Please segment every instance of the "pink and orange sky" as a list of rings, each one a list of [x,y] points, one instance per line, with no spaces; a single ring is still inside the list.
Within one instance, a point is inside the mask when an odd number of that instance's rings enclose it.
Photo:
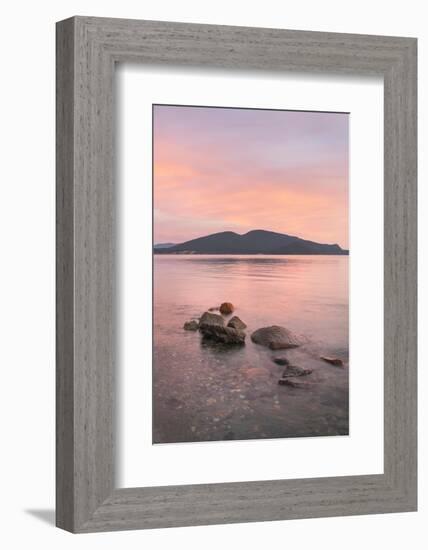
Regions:
[[[154,147],[154,243],[180,242],[221,231],[233,231],[242,234],[255,228],[281,232],[324,243],[336,243],[348,249],[348,114],[197,107],[167,106],[155,105],[153,109]]]

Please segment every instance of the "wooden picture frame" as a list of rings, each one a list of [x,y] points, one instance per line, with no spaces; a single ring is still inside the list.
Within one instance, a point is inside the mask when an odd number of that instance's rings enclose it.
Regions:
[[[416,94],[416,39],[300,31],[82,17],[75,17],[57,23],[57,401],[56,494],[57,526],[73,532],[85,532],[290,519],[329,516],[414,511],[417,506],[417,493],[416,250],[416,167],[417,163]],[[384,474],[340,477],[118,489],[114,487],[115,443],[114,397],[115,393],[115,214],[113,96],[114,67],[117,62],[213,67],[257,71],[335,72],[340,74],[379,75],[384,78],[384,217],[385,223],[384,304]]]

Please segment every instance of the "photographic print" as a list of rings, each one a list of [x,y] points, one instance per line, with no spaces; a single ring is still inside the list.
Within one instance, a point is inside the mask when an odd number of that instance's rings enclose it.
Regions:
[[[153,443],[194,442],[349,435],[349,376],[348,201],[349,113],[339,113],[207,106],[153,105]]]

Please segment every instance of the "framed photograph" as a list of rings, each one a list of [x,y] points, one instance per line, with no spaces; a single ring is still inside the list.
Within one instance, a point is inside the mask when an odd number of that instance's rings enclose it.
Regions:
[[[191,442],[349,435],[348,394],[348,126],[349,113],[171,105],[153,105],[154,205],[154,284],[153,443]],[[291,234],[283,234],[284,226]]]
[[[410,511],[417,508],[416,235],[416,39],[407,38],[80,17],[57,23],[57,526],[74,533]]]

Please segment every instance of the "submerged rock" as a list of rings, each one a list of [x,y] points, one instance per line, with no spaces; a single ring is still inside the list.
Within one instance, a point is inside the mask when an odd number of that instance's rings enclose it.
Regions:
[[[201,330],[202,331],[204,327],[211,326],[224,326],[224,320],[222,316],[221,315],[207,312],[205,312],[202,316],[199,321],[199,330]]]
[[[220,305],[220,312],[225,315],[232,314],[235,309],[234,305],[233,304],[228,302],[225,302]]]
[[[302,382],[298,381],[288,378],[283,378],[278,380],[278,384],[287,386],[295,388],[305,388],[309,386],[309,384],[305,382]]]
[[[337,358],[322,356],[321,355],[320,359],[326,362],[335,366],[343,367],[344,366],[344,362],[341,359]]]
[[[248,327],[247,326],[239,317],[235,316],[231,318],[227,325],[229,327],[240,330],[243,330]]]
[[[295,377],[303,376],[311,374],[313,371],[312,369],[308,369],[297,366],[295,366],[289,365],[284,371],[282,375],[282,378]]]
[[[166,402],[167,407],[172,408],[179,409],[183,407],[184,403],[183,401],[175,397],[171,397],[167,399]]]
[[[218,307],[211,307],[207,310],[210,312],[217,311],[219,311],[220,308]]]
[[[251,380],[264,379],[268,379],[270,376],[269,372],[265,368],[259,367],[252,367],[243,372],[247,378]]]
[[[273,357],[272,359],[274,363],[275,363],[281,366],[289,365],[290,363],[288,359],[284,357]]]
[[[252,333],[251,338],[254,343],[267,347],[273,350],[293,348],[298,347],[301,343],[297,336],[289,330],[280,326],[270,326],[261,328]]]
[[[200,326],[200,330],[203,335],[204,339],[211,340],[220,343],[230,345],[245,345],[245,334],[243,331],[232,328],[214,324],[213,325],[205,324]]]
[[[184,330],[193,331],[194,331],[198,330],[199,326],[199,325],[198,321],[194,320],[189,321],[185,322],[183,326]]]

